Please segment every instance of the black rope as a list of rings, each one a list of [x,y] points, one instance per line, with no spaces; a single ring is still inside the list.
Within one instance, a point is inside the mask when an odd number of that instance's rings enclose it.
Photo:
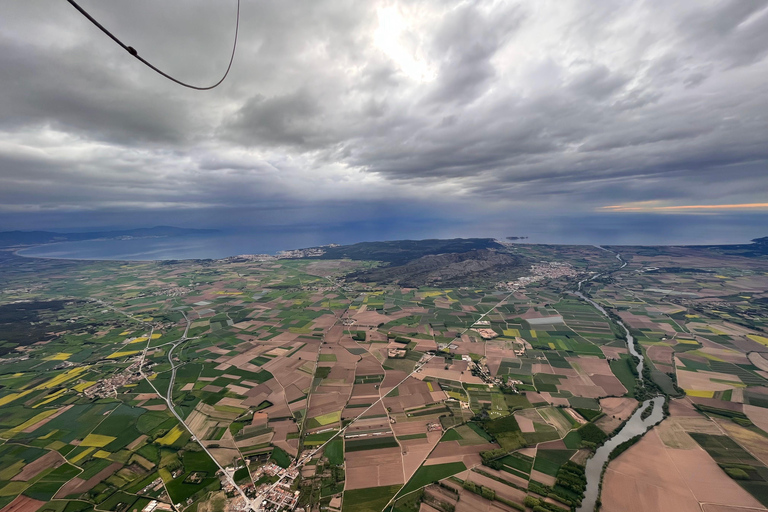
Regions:
[[[210,90],[221,84],[227,76],[232,66],[235,54],[238,36],[240,12],[240,0],[237,0],[237,11],[236,24],[233,47],[229,63],[225,73],[219,81],[212,85],[207,87],[201,87],[188,84],[177,79],[162,71],[140,56],[134,48],[125,44],[97,21],[73,0],[67,1],[80,12],[84,16],[130,54],[151,69],[168,79],[182,86],[197,90]]]

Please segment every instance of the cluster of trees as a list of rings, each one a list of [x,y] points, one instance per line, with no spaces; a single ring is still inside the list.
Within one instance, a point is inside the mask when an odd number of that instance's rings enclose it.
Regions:
[[[462,485],[464,489],[479,495],[488,500],[494,501],[498,501],[511,507],[517,510],[524,511],[525,507],[516,502],[507,499],[497,495],[494,490],[484,486],[476,484],[470,481],[464,481]]]
[[[507,454],[507,450],[503,448],[499,448],[493,450],[481,451],[480,453],[482,460],[482,464],[494,469],[498,470],[502,469],[503,464],[497,459]]]
[[[642,435],[638,435],[628,440],[623,442],[616,447],[609,455],[609,461],[615,459],[625,451],[635,444],[640,441],[643,436]]]
[[[556,476],[556,484],[553,492],[557,494],[558,487],[566,489],[572,492],[578,498],[571,500],[575,506],[580,506],[583,498],[587,483],[584,467],[571,461],[567,461],[559,470]]]
[[[485,498],[485,499],[493,501],[496,497],[496,494],[494,490],[484,486],[478,485],[473,482],[466,480],[463,484],[464,489],[466,489]]]
[[[580,427],[577,431],[581,437],[582,441],[595,444],[595,446],[598,445],[606,440],[608,436],[598,427],[593,423],[590,422]]]
[[[531,496],[527,496],[524,501],[525,507],[530,508],[535,512],[567,512],[562,508],[538,498]]]

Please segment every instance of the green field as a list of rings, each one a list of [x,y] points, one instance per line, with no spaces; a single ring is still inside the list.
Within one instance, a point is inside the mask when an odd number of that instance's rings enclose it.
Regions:
[[[398,494],[403,495],[436,481],[438,481],[466,470],[466,466],[461,462],[454,462],[420,467]]]
[[[337,465],[343,464],[344,459],[343,455],[344,451],[343,440],[339,438],[332,441],[325,446],[324,451],[325,456],[328,458],[330,464]]]
[[[631,358],[626,354],[622,354],[620,359],[610,361],[610,367],[613,373],[627,390],[627,396],[634,396],[636,383],[636,378],[629,366],[634,363]]]
[[[399,485],[376,487],[345,491],[344,495],[342,512],[380,512],[389,501],[397,493],[401,486]]]
[[[345,441],[345,448],[346,452],[351,452],[384,448],[398,447],[399,445],[394,437],[388,436],[382,436],[380,437],[358,439],[350,439]]]

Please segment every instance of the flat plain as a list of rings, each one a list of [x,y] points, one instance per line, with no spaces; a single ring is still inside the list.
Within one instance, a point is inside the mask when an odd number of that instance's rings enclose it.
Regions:
[[[189,510],[237,507],[241,489],[250,497],[270,487],[281,468],[297,469],[285,491],[305,510],[511,510],[536,506],[555,512],[578,508],[584,493],[583,464],[597,446],[614,433],[645,398],[663,393],[669,401],[669,416],[608,466],[603,487],[603,510],[623,510],[626,493],[636,495],[637,510],[663,510],[671,503],[681,510],[763,509],[768,502],[768,373],[763,362],[768,360],[768,259],[721,248],[661,248],[507,245],[492,249],[507,254],[503,269],[470,275],[413,274],[422,254],[402,263],[368,247],[361,256],[349,248],[337,259],[326,256],[155,262],[86,262],[28,259],[2,252],[3,281],[0,295],[0,511],[142,510],[151,500]],[[644,356],[647,371],[637,375],[618,321],[626,325]],[[582,281],[581,290],[610,313],[608,317],[572,293]]]

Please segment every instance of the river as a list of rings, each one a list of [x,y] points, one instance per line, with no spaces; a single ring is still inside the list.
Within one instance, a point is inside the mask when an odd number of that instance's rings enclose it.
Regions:
[[[624,331],[628,349],[632,355],[638,358],[639,362],[637,366],[637,374],[642,376],[643,364],[643,358],[642,353],[637,350],[633,337],[626,326],[622,322],[617,320],[616,322]],[[609,320],[610,316],[604,308],[594,301],[581,293],[582,283],[596,279],[604,274],[597,274],[589,278],[579,281],[576,291],[570,292],[590,304]],[[622,264],[617,270],[623,269],[628,264],[619,254],[599,246],[595,246],[601,249],[615,254],[616,257]]]
[[[663,412],[662,407],[666,398],[661,395],[644,402],[635,412],[618,434],[613,437],[599,448],[594,455],[587,461],[586,468],[587,485],[582,505],[576,511],[581,512],[593,512],[599,493],[601,476],[604,465],[609,459],[610,453],[620,444],[646,432],[651,427],[663,420]],[[641,419],[642,412],[649,406],[653,408],[652,413],[645,420]]]
[[[603,467],[609,459],[610,453],[620,444],[644,433],[651,427],[663,420],[663,411],[662,407],[666,398],[661,395],[652,399],[646,400],[635,412],[619,432],[599,448],[593,456],[587,461],[586,468],[587,485],[581,507],[577,508],[578,512],[593,512],[600,492],[600,483]],[[638,358],[637,374],[642,375],[644,360],[642,353],[638,351],[633,337],[626,326],[620,321],[615,322],[623,329],[629,352]],[[577,290],[570,292],[590,304],[606,317],[610,319],[608,312],[604,308],[581,292],[582,284],[586,281],[596,279],[603,274],[598,274],[579,282]],[[653,407],[651,414],[644,421],[640,416],[647,407]],[[622,264],[618,269],[622,269],[628,264],[617,252],[616,257]]]

